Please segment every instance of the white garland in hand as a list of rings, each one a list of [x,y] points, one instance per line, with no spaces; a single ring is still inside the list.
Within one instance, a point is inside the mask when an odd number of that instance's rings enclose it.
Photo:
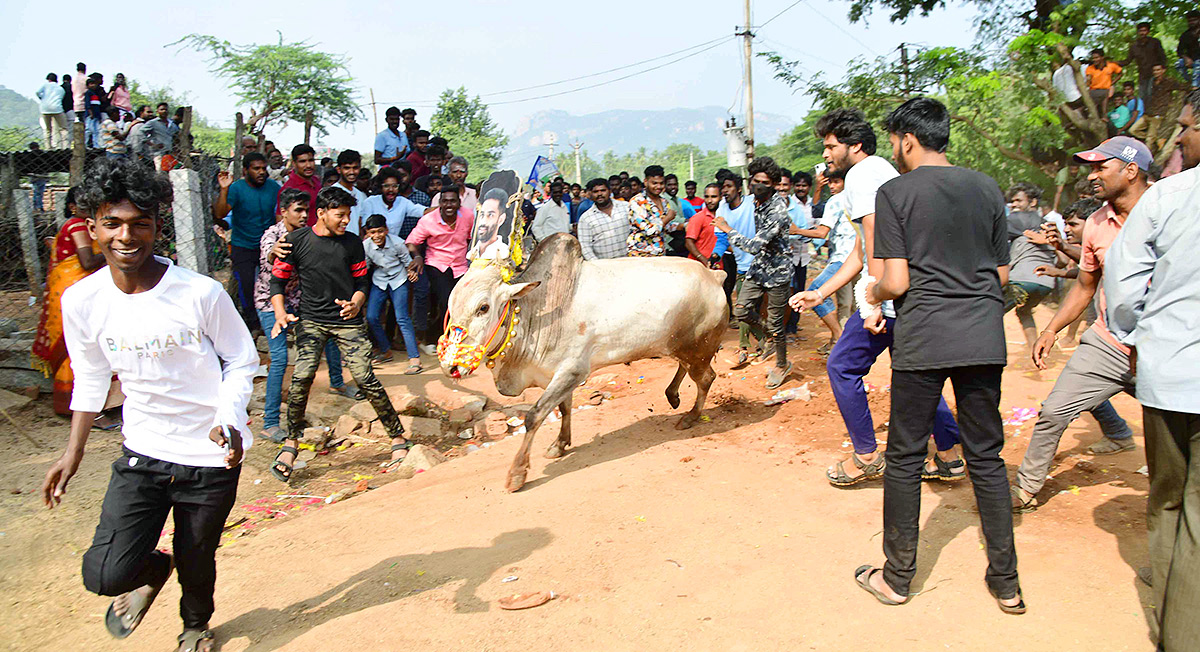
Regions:
[[[876,282],[876,279],[870,275],[864,273],[854,287],[854,294],[860,316],[866,321],[869,317],[880,315],[882,309],[881,304],[873,302],[868,299],[866,291],[869,284]]]

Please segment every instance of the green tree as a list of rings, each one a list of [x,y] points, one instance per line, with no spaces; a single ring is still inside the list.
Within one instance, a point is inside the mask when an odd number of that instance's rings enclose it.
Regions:
[[[1138,5],[1087,0],[1063,4],[1053,0],[976,0],[973,4],[979,9],[977,44],[970,48],[931,47],[915,50],[905,72],[894,56],[852,61],[844,79],[831,81],[773,53],[764,53],[777,78],[813,96],[820,113],[843,105],[861,108],[875,125],[893,108],[913,94],[934,95],[946,103],[953,118],[950,154],[957,163],[984,171],[1005,185],[1021,178],[1045,183],[1067,162],[1069,153],[1095,144],[1107,136],[1107,124],[1085,92],[1082,109],[1070,107],[1051,84],[1051,74],[1060,66],[1070,66],[1080,88],[1088,88],[1081,68],[1072,55],[1076,46],[1103,47],[1112,59],[1124,58],[1137,20],[1151,19],[1166,48],[1173,45],[1187,7],[1179,0],[1147,0]],[[915,13],[924,15],[945,5],[944,0],[850,0],[850,20],[862,20],[876,9],[889,11],[889,20],[900,23]]]
[[[313,127],[323,135],[328,133],[327,126],[342,125],[364,118],[364,114],[356,103],[345,57],[317,51],[312,45],[302,42],[285,43],[281,33],[277,44],[261,45],[237,45],[206,35],[191,34],[172,44],[210,53],[211,72],[226,80],[241,101],[251,106],[251,114],[244,120],[251,133],[262,133],[272,124],[284,125],[290,122],[304,123],[311,112]]]
[[[469,161],[471,178],[485,178],[496,170],[503,150],[509,141],[502,129],[492,120],[487,105],[477,96],[469,97],[464,87],[443,91],[431,119],[431,133],[447,139],[454,154],[465,157]]]

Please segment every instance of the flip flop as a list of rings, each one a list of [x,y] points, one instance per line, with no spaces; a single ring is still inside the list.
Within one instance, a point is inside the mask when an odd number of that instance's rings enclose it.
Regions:
[[[410,364],[410,366],[405,370],[404,375],[415,375],[419,374],[423,371],[423,367],[419,364]]]
[[[179,644],[177,652],[196,652],[201,641],[212,640],[214,636],[211,630],[202,630],[188,629],[176,638]]]
[[[1015,605],[1006,605],[1001,602],[999,597],[993,591],[992,594],[997,601],[998,606],[1004,613],[1014,615],[1020,615],[1026,613],[1027,608],[1023,600],[1023,596],[1022,592],[1019,588],[1017,593],[1018,603]]]
[[[877,572],[883,570],[869,565],[863,565],[855,570],[855,580],[859,587],[871,594],[881,603],[888,606],[897,606],[905,604],[911,600],[912,596],[908,595],[901,601],[895,601],[874,588],[870,583],[870,578]]]
[[[130,598],[129,609],[122,615],[118,616],[114,610],[114,602],[110,604],[105,616],[105,626],[112,637],[119,639],[127,638],[140,624],[144,616],[165,584],[166,580],[162,584],[153,590],[150,595],[145,596],[135,590]]]
[[[775,367],[768,373],[766,384],[766,389],[776,389],[784,383],[793,370],[793,363],[789,362],[785,368]]]

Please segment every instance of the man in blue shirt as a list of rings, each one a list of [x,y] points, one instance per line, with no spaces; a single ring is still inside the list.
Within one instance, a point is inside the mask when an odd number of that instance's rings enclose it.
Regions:
[[[244,179],[233,181],[230,173],[223,171],[218,174],[219,193],[213,203],[212,212],[214,220],[218,225],[229,228],[232,236],[230,254],[233,272],[239,292],[237,305],[251,332],[259,328],[258,313],[254,306],[254,288],[259,262],[259,243],[263,234],[275,222],[276,201],[280,191],[280,184],[268,178],[267,162],[265,156],[257,151],[243,156]]]
[[[742,179],[740,175],[730,172],[721,177],[723,199],[715,215],[724,219],[731,228],[751,240],[757,232],[754,216],[754,202],[745,200],[742,194]],[[745,277],[755,256],[731,245],[723,232],[717,239],[712,255],[721,256],[730,250],[736,260],[736,284],[733,292],[740,293]],[[754,328],[739,320],[737,325],[739,332],[739,352],[735,369],[745,365],[750,361],[750,335],[754,335],[761,345],[766,336],[761,327]],[[757,304],[751,309],[758,310]]]
[[[407,156],[409,152],[409,142],[405,133],[400,130],[401,114],[399,107],[392,106],[385,111],[385,121],[388,127],[376,136],[374,146],[374,164],[381,166],[389,166]]]

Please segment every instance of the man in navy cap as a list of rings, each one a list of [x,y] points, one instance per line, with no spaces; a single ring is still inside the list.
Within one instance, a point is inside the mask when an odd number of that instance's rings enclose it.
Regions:
[[[1039,504],[1036,495],[1043,487],[1064,430],[1082,411],[1094,409],[1121,391],[1134,394],[1134,382],[1129,363],[1130,349],[1117,340],[1105,323],[1105,299],[1101,281],[1106,253],[1132,210],[1148,187],[1147,175],[1153,159],[1148,147],[1136,138],[1120,136],[1108,139],[1093,149],[1075,154],[1074,162],[1092,167],[1088,177],[1096,198],[1107,202],[1087,219],[1083,233],[1078,278],[1050,323],[1037,339],[1032,352],[1033,361],[1039,369],[1047,368],[1045,356],[1055,344],[1058,332],[1078,319],[1095,297],[1098,316],[1091,329],[1084,334],[1076,351],[1062,370],[1050,394],[1044,402],[1012,491],[1014,511],[1022,512],[1033,511]],[[1093,455],[1121,453],[1135,449],[1131,431],[1115,436],[1110,435],[1087,449]]]

